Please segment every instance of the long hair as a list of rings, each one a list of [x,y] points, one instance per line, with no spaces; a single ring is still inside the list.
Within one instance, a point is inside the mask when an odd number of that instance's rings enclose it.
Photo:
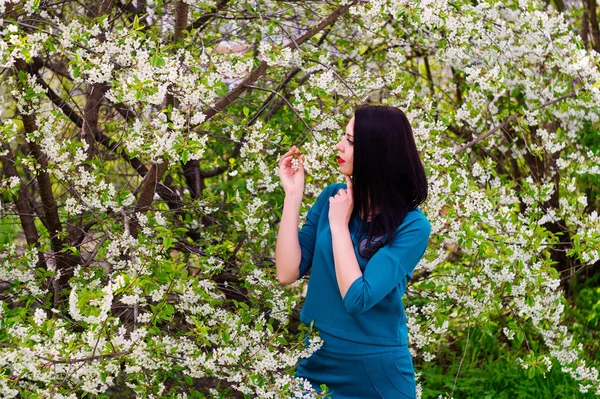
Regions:
[[[403,112],[398,107],[363,105],[355,110],[353,172],[354,202],[354,212],[358,212],[362,219],[360,234],[367,232],[369,242],[373,242],[375,237],[386,236],[385,244],[391,242],[397,228],[403,221],[409,211],[415,208],[426,200],[428,192],[428,185],[425,171],[416,147],[410,123]],[[371,215],[371,222],[367,222],[367,215]]]

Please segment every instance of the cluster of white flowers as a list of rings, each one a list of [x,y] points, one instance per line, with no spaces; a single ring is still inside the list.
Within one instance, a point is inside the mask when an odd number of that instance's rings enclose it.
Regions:
[[[284,373],[320,347],[319,337],[310,337],[308,348],[292,347],[278,326],[285,326],[297,299],[275,284],[268,266],[275,235],[271,207],[279,197],[275,154],[284,150],[281,129],[292,122],[279,120],[277,113],[248,127],[236,123],[237,102],[204,126],[208,108],[261,60],[271,66],[260,85],[279,83],[279,73],[299,66],[304,77],[287,88],[307,173],[305,210],[337,171],[333,155],[349,116],[349,104],[369,99],[402,108],[408,116],[430,180],[428,201],[421,207],[432,223],[431,244],[409,288],[408,324],[413,355],[431,363],[451,333],[459,336],[476,322],[485,325],[491,317],[502,322],[493,331],[513,341],[521,341],[528,327],[539,333],[546,348],[521,361],[524,368],[542,365],[545,371],[556,365],[580,384],[580,390],[600,393],[597,368],[585,362],[582,346],[563,323],[565,307],[559,278],[550,257],[558,240],[569,239],[578,243],[566,254],[583,265],[599,261],[600,221],[578,184],[582,176],[600,174],[600,158],[579,140],[588,125],[600,121],[597,54],[586,51],[561,14],[547,12],[534,2],[481,2],[456,6],[443,0],[379,0],[354,4],[348,13],[356,23],[336,23],[321,47],[282,48],[282,31],[274,35],[261,17],[249,23],[231,20],[227,10],[219,35],[250,30],[265,38],[254,51],[210,53],[207,46],[168,46],[156,37],[107,18],[98,23],[52,21],[44,31],[21,30],[18,22],[2,22],[0,34],[0,66],[5,68],[43,54],[64,63],[65,81],[52,79],[50,85],[60,96],[66,89],[77,105],[86,86],[106,84],[101,114],[111,102],[130,109],[129,119],[116,117],[103,129],[127,155],[146,164],[167,159],[175,176],[180,163],[191,159],[221,165],[223,148],[212,148],[214,136],[241,143],[239,159],[229,159],[231,171],[218,179],[219,190],[235,189],[235,196],[221,209],[221,199],[199,200],[195,209],[207,216],[226,209],[232,221],[229,233],[221,225],[198,229],[198,244],[220,248],[185,260],[179,250],[168,253],[160,242],[176,218],[156,210],[132,215],[133,194],[120,190],[124,183],[134,187],[142,178],[112,180],[106,175],[118,162],[97,157],[61,111],[49,111],[45,91],[32,75],[2,77],[0,91],[21,115],[35,114],[38,128],[25,139],[38,144],[48,160],[47,171],[59,189],[60,218],[95,218],[98,222],[82,248],[89,249],[96,238],[103,239],[93,263],[75,270],[67,309],[78,329],[41,308],[31,308],[28,321],[12,323],[9,332],[15,348],[2,348],[0,367],[21,379],[0,375],[0,389],[7,398],[20,395],[16,388],[30,390],[39,396],[76,397],[68,390],[97,394],[106,391],[123,374],[129,387],[152,398],[166,394],[161,373],[175,370],[195,379],[209,376],[251,397],[317,397],[309,383]],[[9,298],[44,295],[46,287],[35,274],[38,254],[13,245],[1,249],[0,280],[10,281]],[[9,116],[0,126],[0,141],[20,145],[21,123]],[[169,26],[171,17],[148,0],[144,22]],[[518,118],[467,151],[457,154],[458,145],[494,129],[512,116]],[[239,282],[216,283],[209,279],[235,262],[240,265]],[[17,155],[18,167],[35,177],[41,164],[29,154]],[[30,180],[19,177],[3,178],[0,189],[12,190]],[[135,239],[128,218],[100,218],[109,212],[123,212],[140,227]],[[114,311],[123,306],[136,309],[132,325]],[[548,226],[563,223],[570,236],[556,234]],[[212,8],[214,1],[189,1],[193,8]],[[198,217],[183,220],[186,227],[203,227]],[[23,3],[24,13],[37,12],[34,0]],[[176,319],[182,334],[164,334]],[[264,5],[249,0],[239,4],[258,11]],[[0,326],[11,309],[0,304]],[[227,298],[232,293],[245,298],[234,306]],[[539,159],[540,169],[527,168],[531,158]],[[107,357],[72,363],[62,361],[100,356]],[[16,1],[0,0],[0,12]],[[279,4],[267,1],[265,7],[279,10]],[[164,107],[172,94],[175,106]],[[219,397],[218,389],[210,389],[210,396]],[[44,67],[45,79],[54,74]]]
[[[79,301],[78,291],[79,287],[75,286],[72,286],[69,298],[69,313],[74,320],[81,321],[91,324],[99,324],[103,322],[108,318],[111,308],[113,300],[113,295],[112,286],[109,284],[102,288],[93,300],[88,299],[85,301]],[[85,308],[85,314],[82,313],[82,304]],[[88,294],[92,292],[86,290]],[[101,296],[98,299],[97,295]]]
[[[45,294],[48,291],[39,282],[36,276],[36,266],[38,261],[37,250],[25,250],[14,243],[6,245],[0,246],[0,281],[9,282],[15,285],[15,289],[5,293],[16,298],[24,295],[38,297]]]

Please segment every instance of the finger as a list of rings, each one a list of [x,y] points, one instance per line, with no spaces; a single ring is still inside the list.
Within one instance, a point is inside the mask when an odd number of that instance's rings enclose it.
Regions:
[[[291,150],[282,155],[280,159],[279,160],[279,164],[281,164],[285,158],[291,155]]]
[[[285,168],[290,167],[291,167],[293,157],[292,155],[288,155],[288,156],[282,158],[280,162],[280,166]]]
[[[300,151],[295,147],[297,146],[292,146],[286,153],[281,156],[283,158],[287,156],[292,155],[298,151]]]
[[[279,164],[280,168],[283,168],[285,164],[286,160],[286,158],[288,157],[284,156],[279,160]]]
[[[304,160],[304,156],[302,153],[298,159],[298,170],[304,171],[304,163],[303,165]]]
[[[347,175],[346,177],[347,187],[347,192],[350,197],[353,198],[353,187],[351,177]]]

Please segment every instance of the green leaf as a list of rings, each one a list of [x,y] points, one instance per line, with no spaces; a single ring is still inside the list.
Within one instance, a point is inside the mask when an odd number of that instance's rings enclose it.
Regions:
[[[164,67],[166,64],[164,58],[159,55],[156,54],[152,56],[150,60],[150,64],[154,67]]]
[[[289,342],[285,339],[286,338],[282,336],[278,336],[277,339],[278,342],[284,345],[287,345],[288,343]]]
[[[224,343],[228,344],[230,341],[230,335],[228,331],[226,330],[224,330],[221,334],[221,335],[223,339]]]

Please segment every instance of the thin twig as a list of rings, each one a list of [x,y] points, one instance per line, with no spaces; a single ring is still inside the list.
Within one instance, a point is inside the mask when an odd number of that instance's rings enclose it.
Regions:
[[[488,132],[480,136],[458,148],[455,152],[455,156],[456,155],[468,148],[469,148],[493,134],[499,130],[504,128],[519,117],[522,116],[522,112],[517,112],[508,118],[499,125],[494,128]],[[565,99],[575,97],[581,89],[580,89],[558,98],[554,99],[543,104],[538,107],[538,109],[542,109],[548,107],[561,101]]]
[[[460,373],[464,360],[465,359],[469,343],[470,337],[470,331],[471,327],[469,326],[467,333],[467,339],[464,350],[463,355],[459,364],[459,367],[455,377],[454,383],[451,395],[451,398],[454,394],[454,393],[457,383],[458,377]]]
[[[364,103],[366,99],[361,99],[347,82],[329,65],[322,63],[321,62],[317,60],[311,59],[310,61],[318,64],[325,67],[326,68],[331,71],[335,75],[337,79],[341,81],[346,88],[359,100],[361,104],[365,104]]]
[[[295,114],[298,118],[306,127],[311,133],[313,132],[313,128],[303,119],[288,100],[283,95],[279,93],[274,90],[261,87],[252,85],[247,85],[246,87],[255,89],[269,92],[278,96],[284,101],[285,101],[290,108]]]

